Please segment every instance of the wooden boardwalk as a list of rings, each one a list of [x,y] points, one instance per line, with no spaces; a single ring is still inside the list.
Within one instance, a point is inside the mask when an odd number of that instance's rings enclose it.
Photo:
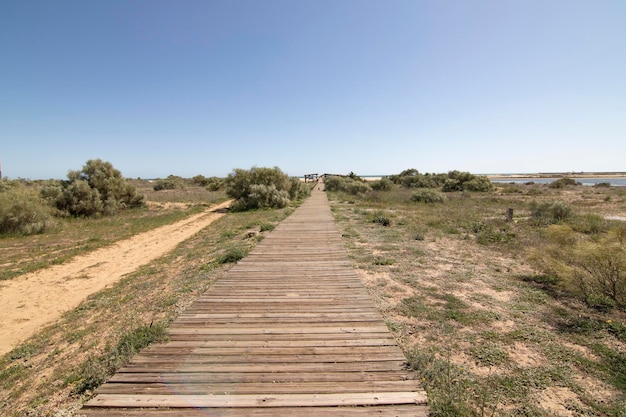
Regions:
[[[316,189],[310,198],[261,242],[170,326],[168,342],[150,347],[141,353],[96,391],[96,396],[85,404],[79,414],[90,416],[370,416],[427,416],[426,395],[406,367],[406,361],[349,261],[333,219],[325,193]]]

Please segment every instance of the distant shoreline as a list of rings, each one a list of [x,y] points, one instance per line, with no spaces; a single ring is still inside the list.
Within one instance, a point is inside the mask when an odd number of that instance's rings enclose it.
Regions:
[[[476,174],[474,175],[484,176],[492,180],[523,179],[547,179],[568,177],[577,178],[626,178],[626,171],[624,172],[551,172],[529,173],[507,173],[485,174]],[[367,181],[376,181],[392,175],[359,175],[359,177]]]

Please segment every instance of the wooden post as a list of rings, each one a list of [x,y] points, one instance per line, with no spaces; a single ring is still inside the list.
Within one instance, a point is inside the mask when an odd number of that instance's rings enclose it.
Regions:
[[[508,208],[506,212],[506,220],[507,222],[511,222],[513,219],[513,208]]]

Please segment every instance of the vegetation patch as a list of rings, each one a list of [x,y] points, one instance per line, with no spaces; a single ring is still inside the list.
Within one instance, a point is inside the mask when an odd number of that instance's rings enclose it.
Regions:
[[[626,194],[618,187],[575,187],[555,188],[539,184],[501,184],[488,191],[472,192],[480,187],[457,188],[448,180],[445,204],[415,204],[411,195],[425,187],[442,194],[449,174],[421,174],[413,169],[388,178],[395,186],[350,196],[343,190],[329,192],[333,213],[350,255],[404,352],[428,394],[432,416],[545,416],[552,415],[624,417],[626,392],[624,381],[626,311],[620,301],[624,272],[621,262],[626,233],[625,223],[605,220],[604,216],[618,216],[626,210]],[[393,268],[372,268],[372,260],[388,248],[393,248]],[[375,212],[393,218],[393,227],[371,227]],[[516,215],[508,221],[507,212],[511,207]],[[455,173],[452,179],[468,178]]]
[[[66,384],[73,384],[73,389],[74,393],[80,395],[88,391],[92,391],[103,383],[121,367],[129,362],[130,358],[144,348],[155,342],[163,342],[166,338],[166,322],[159,323],[140,326],[122,335],[116,345],[112,347],[106,346],[104,354],[90,357],[87,361],[83,363],[77,373],[69,376],[66,380]]]
[[[289,177],[277,167],[271,168],[264,168],[254,167],[249,170],[236,169],[225,179],[226,193],[235,200],[232,209],[236,211],[243,211],[253,209],[276,208],[284,208],[292,201],[300,200],[309,195],[311,190],[310,186],[302,182],[296,177]]]

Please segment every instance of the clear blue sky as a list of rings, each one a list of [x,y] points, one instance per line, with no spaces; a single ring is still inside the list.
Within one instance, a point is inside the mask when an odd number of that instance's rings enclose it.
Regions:
[[[567,171],[626,171],[626,1],[622,0],[328,0],[166,0],[114,0],[94,1],[4,0],[0,2],[0,158],[5,176],[12,178],[65,178],[69,169],[80,169],[88,159],[100,158],[109,161],[127,177],[225,176],[235,168],[278,166],[290,175],[318,172],[372,174],[392,174],[411,167],[423,172],[445,172],[456,169],[477,173]]]

